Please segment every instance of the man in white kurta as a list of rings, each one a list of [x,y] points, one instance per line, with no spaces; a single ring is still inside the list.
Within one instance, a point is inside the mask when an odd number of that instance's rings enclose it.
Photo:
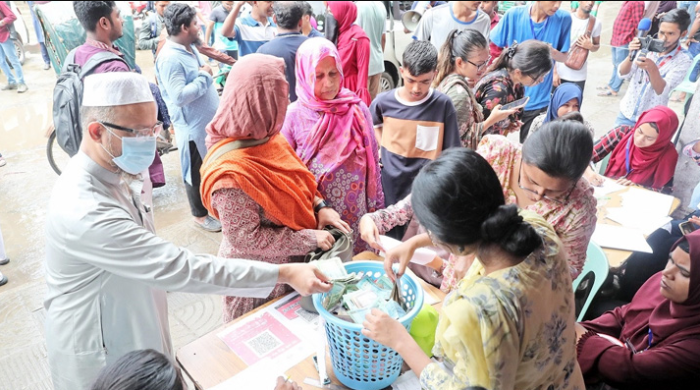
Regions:
[[[305,264],[284,265],[280,266],[246,260],[223,259],[208,255],[197,255],[155,236],[152,210],[141,201],[143,182],[140,175],[127,174],[125,170],[139,169],[139,165],[127,160],[137,153],[120,138],[140,137],[149,142],[156,124],[156,108],[145,77],[132,73],[104,73],[85,78],[83,122],[84,134],[80,152],[72,159],[55,186],[51,197],[46,224],[46,279],[48,285],[46,331],[47,351],[55,390],[77,390],[88,389],[100,370],[130,351],[151,348],[171,356],[173,352],[169,330],[166,290],[265,298],[277,283],[287,283],[304,294],[328,290],[330,286],[319,279],[324,277]],[[112,106],[111,112],[102,108]]]

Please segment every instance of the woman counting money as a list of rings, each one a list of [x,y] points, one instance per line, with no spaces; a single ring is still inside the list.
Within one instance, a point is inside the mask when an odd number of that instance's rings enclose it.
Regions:
[[[530,211],[518,211],[517,205],[506,205],[503,192],[498,177],[489,163],[473,150],[459,148],[448,150],[421,170],[413,183],[412,201],[416,215],[428,232],[433,244],[459,256],[474,254],[475,259],[465,276],[458,282],[455,293],[448,295],[444,303],[437,328],[433,353],[443,364],[432,362],[400,323],[375,308],[366,317],[362,334],[397,351],[420,379],[421,386],[426,389],[462,389],[469,386],[479,386],[493,390],[508,389],[554,388],[563,389],[585,388],[580,369],[576,363],[573,295],[569,270],[555,231],[542,217]]]

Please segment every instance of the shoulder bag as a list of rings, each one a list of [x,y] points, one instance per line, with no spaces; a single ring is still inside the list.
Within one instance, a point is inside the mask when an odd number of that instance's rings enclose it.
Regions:
[[[589,52],[589,50],[577,45],[572,42],[572,46],[568,53],[567,59],[565,63],[566,66],[574,70],[580,70],[586,62]],[[591,15],[587,26],[587,30],[584,36],[590,39],[592,35],[592,31],[594,27],[596,18]]]

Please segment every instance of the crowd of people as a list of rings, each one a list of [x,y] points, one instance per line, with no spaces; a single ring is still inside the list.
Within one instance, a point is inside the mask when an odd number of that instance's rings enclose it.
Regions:
[[[379,235],[386,234],[404,242],[385,253],[385,270],[394,279],[410,267],[419,277],[449,294],[443,303],[433,354],[441,363],[429,359],[400,323],[376,309],[365,318],[363,334],[397,351],[427,389],[458,389],[474,386],[487,389],[542,388],[686,389],[700,378],[697,339],[700,333],[700,233],[682,235],[676,223],[651,235],[654,255],[632,255],[621,278],[625,297],[599,318],[576,324],[572,281],[581,274],[598,217],[593,188],[606,180],[671,193],[678,154],[672,140],[680,121],[668,106],[670,94],[688,72],[692,59],[684,40],[695,16],[695,5],[676,7],[674,2],[624,2],[612,27],[613,76],[598,94],[615,97],[625,79],[630,82],[611,130],[597,141],[593,127],[580,113],[587,76],[587,58],[570,54],[600,50],[602,23],[593,14],[602,2],[578,1],[570,12],[560,9],[561,1],[533,1],[497,14],[498,1],[430,2],[400,60],[400,87],[380,92],[386,17],[396,10],[386,2],[328,2],[322,32],[317,30],[311,5],[302,1],[224,2],[212,9],[159,0],[138,33],[138,49],[153,51],[156,79],[148,80],[129,66],[114,43],[123,33],[119,8],[112,1],[76,1],[72,6],[88,37],[75,53],[76,64],[84,65],[100,51],[117,55],[85,78],[81,120],[84,133],[81,147],[56,184],[47,214],[47,351],[55,389],[125,389],[140,381],[142,388],[183,389],[182,375],[172,363],[166,290],[224,295],[224,320],[228,322],[294,289],[305,295],[329,291],[332,282],[303,259],[309,252],[330,250],[336,242],[328,227],[340,230],[353,240],[353,253],[383,250]],[[218,256],[195,254],[155,235],[151,195],[158,161],[157,137],[174,132],[184,185],[195,225],[209,232],[223,232]],[[210,47],[233,60],[220,96],[214,83]],[[635,35],[638,23],[649,15],[659,44],[650,52]],[[409,263],[414,252],[423,246],[435,249],[436,259],[424,266]],[[686,147],[683,154],[700,162],[700,142]],[[591,168],[601,160],[607,163],[601,176]],[[280,380],[277,389],[296,388],[294,383]],[[686,217],[700,227],[698,211]],[[6,258],[0,234],[0,259]]]

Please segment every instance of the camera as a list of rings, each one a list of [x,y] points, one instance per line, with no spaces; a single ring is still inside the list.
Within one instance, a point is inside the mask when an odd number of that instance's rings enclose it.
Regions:
[[[640,53],[640,57],[646,57],[646,54],[651,51],[652,52],[662,53],[666,50],[665,46],[665,42],[663,40],[655,39],[649,36],[645,36],[640,38],[639,39],[641,46]]]

